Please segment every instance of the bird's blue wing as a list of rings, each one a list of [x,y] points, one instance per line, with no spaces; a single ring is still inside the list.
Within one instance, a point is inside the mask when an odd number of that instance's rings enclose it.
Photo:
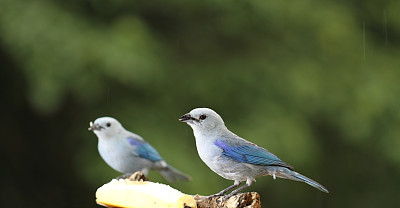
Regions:
[[[231,159],[237,161],[251,164],[267,166],[279,166],[286,167],[293,170],[293,167],[279,159],[279,158],[265,149],[250,143],[248,144],[236,145],[232,145],[222,140],[217,140],[213,143],[219,147],[223,150],[223,156]]]
[[[129,144],[136,147],[135,153],[141,157],[152,161],[158,161],[163,160],[155,148],[154,148],[148,143],[147,142],[135,139],[132,137],[127,137]]]

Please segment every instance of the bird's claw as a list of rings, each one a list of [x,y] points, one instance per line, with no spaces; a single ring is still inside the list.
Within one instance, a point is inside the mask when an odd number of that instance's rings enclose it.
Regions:
[[[218,197],[216,200],[217,203],[223,203],[229,198],[231,197],[228,195],[226,195],[218,193],[216,194],[214,194],[207,197],[209,199],[216,197]]]
[[[219,199],[221,204],[222,203],[223,203],[230,197],[224,196]]]
[[[216,200],[217,202],[221,204],[226,202],[231,196],[227,195],[225,195],[221,197]]]

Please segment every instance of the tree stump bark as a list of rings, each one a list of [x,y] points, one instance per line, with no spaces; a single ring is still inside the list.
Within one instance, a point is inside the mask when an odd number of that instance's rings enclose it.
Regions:
[[[218,196],[209,198],[205,196],[200,196],[198,195],[194,196],[195,201],[196,200],[198,208],[261,208],[260,197],[258,193],[254,192],[245,192],[247,193],[242,193],[234,195],[222,202],[223,196]]]

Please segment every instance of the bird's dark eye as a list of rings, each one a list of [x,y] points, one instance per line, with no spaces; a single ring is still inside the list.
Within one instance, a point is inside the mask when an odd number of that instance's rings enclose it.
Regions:
[[[208,117],[204,114],[203,114],[201,115],[200,115],[199,119],[202,120],[206,119]]]
[[[111,126],[111,123],[107,122],[109,123],[106,123],[106,126],[109,127]]]

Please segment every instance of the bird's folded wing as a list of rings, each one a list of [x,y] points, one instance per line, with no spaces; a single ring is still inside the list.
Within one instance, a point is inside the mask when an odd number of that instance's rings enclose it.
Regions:
[[[148,143],[144,141],[135,139],[132,137],[127,137],[126,139],[128,140],[129,144],[135,147],[134,151],[134,155],[135,154],[143,158],[153,161],[158,161],[163,160],[155,148],[154,148]]]
[[[269,166],[279,166],[286,167],[293,170],[293,167],[279,159],[278,157],[271,153],[267,150],[256,145],[250,143],[241,145],[233,146],[229,145],[228,143],[221,140],[216,140],[215,145],[223,149],[223,155],[226,157],[236,161],[241,162],[258,165]]]

